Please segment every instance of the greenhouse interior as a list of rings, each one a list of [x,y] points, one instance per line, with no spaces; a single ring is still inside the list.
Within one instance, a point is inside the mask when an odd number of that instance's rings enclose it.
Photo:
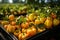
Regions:
[[[60,40],[60,0],[0,0],[0,40]]]

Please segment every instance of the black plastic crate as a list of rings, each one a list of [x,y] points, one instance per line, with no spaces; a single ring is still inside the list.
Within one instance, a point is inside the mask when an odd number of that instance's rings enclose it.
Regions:
[[[53,39],[56,40],[60,40],[59,36],[60,38],[60,25],[57,26],[52,28],[53,29],[48,29],[44,31],[33,36],[25,40],[49,40]],[[3,36],[3,37],[0,35],[2,39],[6,40],[19,40],[12,34],[10,34],[7,32],[5,30],[1,25],[0,28],[0,32]],[[5,38],[6,39],[4,39],[4,38]]]

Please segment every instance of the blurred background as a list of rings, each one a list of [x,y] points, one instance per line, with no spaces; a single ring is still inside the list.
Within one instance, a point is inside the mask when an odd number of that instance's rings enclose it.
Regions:
[[[20,3],[25,4],[36,4],[43,5],[47,5],[45,4],[50,5],[50,4],[53,5],[59,5],[60,4],[60,0],[0,0],[0,4],[4,4],[7,3],[12,4],[10,3],[16,4],[14,3],[18,3],[22,4]]]
[[[0,0],[0,3],[45,3],[50,2],[57,3],[55,2],[60,3],[60,0]]]

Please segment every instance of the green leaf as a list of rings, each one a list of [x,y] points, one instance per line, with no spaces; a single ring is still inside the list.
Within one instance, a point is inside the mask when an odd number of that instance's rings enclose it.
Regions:
[[[23,18],[21,17],[17,20],[16,24],[21,24],[23,21],[22,22]]]
[[[23,20],[23,22],[26,22],[27,21],[25,17]]]
[[[46,17],[46,14],[44,13],[40,13],[40,17]]]

